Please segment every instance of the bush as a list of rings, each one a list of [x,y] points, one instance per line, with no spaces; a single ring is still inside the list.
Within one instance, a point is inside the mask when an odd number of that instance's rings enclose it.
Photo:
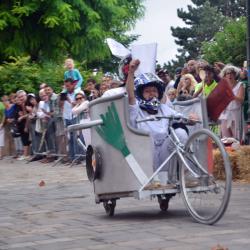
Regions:
[[[52,86],[54,90],[58,93],[62,90],[64,70],[63,64],[58,64],[54,62],[50,61],[46,62],[40,64],[31,62],[29,57],[20,57],[16,58],[12,57],[10,62],[6,62],[0,66],[0,95],[9,94],[18,90],[22,89],[28,92],[38,93],[39,89],[39,85],[44,82]],[[92,70],[88,70],[84,69],[84,65],[76,62],[76,66],[80,71],[84,79],[84,83],[86,83],[86,79],[90,78],[94,78],[95,80],[99,81],[102,75],[102,72],[100,72],[95,76],[92,75]]]

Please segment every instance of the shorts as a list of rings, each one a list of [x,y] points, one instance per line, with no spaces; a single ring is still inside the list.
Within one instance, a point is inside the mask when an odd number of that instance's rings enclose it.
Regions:
[[[23,146],[29,146],[31,142],[30,143],[29,137],[29,133],[25,132],[21,132],[21,139]]]

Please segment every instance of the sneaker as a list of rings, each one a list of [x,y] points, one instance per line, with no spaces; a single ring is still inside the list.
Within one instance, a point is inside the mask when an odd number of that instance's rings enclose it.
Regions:
[[[157,181],[153,181],[147,185],[144,189],[145,190],[150,190],[157,189],[161,187],[161,183]]]
[[[20,156],[16,159],[19,160],[21,161],[26,159],[27,158],[23,155]]]
[[[189,180],[185,183],[185,187],[188,188],[192,188],[200,186],[200,181],[198,180]]]

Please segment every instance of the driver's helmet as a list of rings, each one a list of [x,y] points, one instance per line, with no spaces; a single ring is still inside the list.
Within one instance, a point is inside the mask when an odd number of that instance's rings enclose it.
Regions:
[[[120,61],[118,68],[118,73],[120,80],[124,82],[125,83],[127,79],[129,68],[129,64],[131,61],[133,56],[129,55],[125,57]]]
[[[160,78],[156,75],[152,73],[145,73],[140,75],[134,80],[135,86],[136,98],[138,99],[140,107],[144,110],[151,114],[156,114],[158,111],[160,104],[160,100],[162,99],[164,92],[164,84]],[[148,86],[153,86],[157,88],[158,89],[159,97],[157,98],[153,98],[149,100],[145,100],[143,97],[143,89]]]

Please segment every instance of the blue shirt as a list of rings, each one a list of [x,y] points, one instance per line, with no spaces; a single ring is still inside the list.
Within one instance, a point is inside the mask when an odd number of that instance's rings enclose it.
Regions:
[[[74,88],[81,88],[83,82],[83,78],[80,73],[78,69],[71,69],[73,70],[69,70],[64,73],[64,80],[68,79],[69,78],[74,79],[72,80],[77,81],[76,87]]]

